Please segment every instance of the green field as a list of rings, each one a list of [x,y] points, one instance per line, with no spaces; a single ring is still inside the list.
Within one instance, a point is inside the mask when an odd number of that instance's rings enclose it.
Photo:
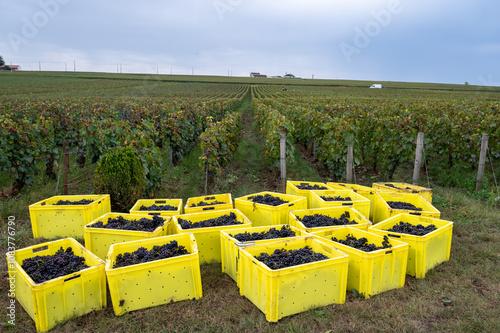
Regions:
[[[365,299],[348,290],[345,304],[326,306],[281,319],[278,323],[267,323],[264,314],[239,292],[235,282],[222,272],[219,262],[201,266],[203,297],[197,300],[179,302],[140,310],[115,318],[109,294],[107,308],[62,323],[51,331],[58,332],[381,332],[499,332],[500,324],[497,313],[500,306],[500,194],[496,185],[500,178],[500,88],[450,84],[230,77],[48,72],[0,72],[0,125],[3,154],[0,175],[0,246],[3,257],[0,267],[0,322],[5,332],[34,332],[35,324],[21,305],[16,304],[15,326],[8,325],[7,311],[9,286],[5,254],[9,246],[8,216],[15,216],[14,247],[18,249],[47,241],[43,239],[33,239],[28,205],[63,192],[61,143],[66,138],[70,148],[69,194],[86,194],[95,192],[93,156],[97,159],[108,150],[125,143],[137,142],[137,150],[151,158],[142,162],[155,172],[148,195],[157,198],[187,198],[204,194],[206,176],[199,140],[199,134],[207,129],[207,116],[217,121],[232,111],[239,114],[241,130],[236,150],[222,168],[214,168],[209,185],[209,193],[231,193],[234,198],[262,191],[283,192],[276,155],[276,137],[284,122],[290,124],[287,169],[288,180],[327,181],[345,181],[346,139],[355,141],[355,182],[366,186],[382,181],[412,182],[415,134],[421,130],[426,133],[425,152],[426,163],[422,167],[419,185],[434,189],[433,205],[441,211],[442,218],[454,222],[450,260],[429,271],[423,280],[407,276],[405,286]],[[488,133],[490,149],[481,191],[475,191],[481,133]],[[16,193],[12,191],[21,174],[25,183]],[[368,89],[372,83],[383,83],[384,89]],[[45,169],[57,163],[51,176]],[[199,119],[184,127],[190,116]],[[13,135],[12,129],[19,129],[20,135]]]

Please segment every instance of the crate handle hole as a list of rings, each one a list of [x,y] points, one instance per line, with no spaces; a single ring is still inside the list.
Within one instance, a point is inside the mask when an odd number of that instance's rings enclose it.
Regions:
[[[49,249],[48,248],[48,246],[47,245],[37,248],[33,249],[32,252],[35,253]]]
[[[64,282],[70,281],[70,280],[78,278],[82,275],[81,274],[77,274],[79,275],[76,275],[72,277],[65,279]]]

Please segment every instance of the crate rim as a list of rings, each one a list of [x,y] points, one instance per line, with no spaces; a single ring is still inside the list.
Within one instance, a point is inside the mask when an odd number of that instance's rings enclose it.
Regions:
[[[292,204],[303,199],[307,200],[307,197],[288,194],[278,193],[280,192],[262,191],[264,192],[255,193],[240,197],[235,199],[236,204],[236,200],[257,205],[261,207],[267,207],[274,208]],[[276,206],[269,205],[260,203],[256,203],[252,201],[247,199],[250,196],[263,195],[265,194],[269,194],[274,195],[280,197],[277,195],[287,196],[297,198],[293,201],[289,202]]]
[[[235,229],[228,229],[228,232],[221,230],[220,233],[226,235],[229,241],[234,242],[232,243],[239,247],[244,247],[256,245],[260,245],[254,242],[271,242],[285,240],[289,240],[294,239],[298,237],[306,237],[304,236],[293,236],[281,238],[267,239],[243,242],[238,241],[236,238],[232,237],[229,233],[230,232],[234,233],[236,231],[242,233],[240,229],[233,230]],[[280,228],[286,225],[292,229],[297,229],[293,231],[299,231],[308,234],[308,232],[302,230],[296,227],[292,226],[288,224],[280,224],[278,225],[273,225],[263,226],[251,227],[249,228],[269,229],[278,227]]]
[[[172,218],[171,216],[160,216],[165,220],[163,225],[158,226],[155,230],[151,231],[130,230],[105,228],[91,227],[89,226],[97,222],[111,214],[116,215],[124,215],[139,216],[151,218],[152,215],[138,214],[122,213],[110,212],[101,216],[84,226],[84,231],[89,230],[96,230],[102,233],[130,232],[133,232],[138,234],[151,234],[157,232],[168,224]]]
[[[179,228],[181,231],[185,231],[190,232],[190,230],[205,230],[209,228],[223,228],[230,229],[235,227],[247,225],[251,225],[252,223],[239,209],[233,208],[234,209],[217,210],[202,212],[183,214],[175,215],[170,218],[172,218],[172,222],[176,224]],[[181,225],[178,222],[178,217],[182,218],[182,216],[193,215],[211,214],[218,213],[223,213],[226,212],[236,212],[240,214],[245,222],[241,224],[228,225],[224,226],[203,227],[195,228],[183,229]]]
[[[346,210],[346,209],[350,210],[354,210],[354,212],[358,214],[365,223],[357,223],[358,226],[365,225],[365,224],[369,226],[368,228],[374,224],[356,209],[351,206],[338,206],[336,207],[330,207],[314,208],[298,210],[294,210],[289,212],[296,221],[296,222],[304,227],[304,230],[310,229],[321,228],[334,228],[338,227],[340,228],[350,226],[348,225],[336,225],[328,226],[310,227],[306,227],[301,220],[298,219],[298,217],[294,212],[314,211],[321,210]],[[323,230],[317,230],[315,231],[309,231],[309,233],[319,231]]]
[[[432,191],[432,188],[425,187],[404,182],[376,182],[371,184],[373,188],[373,184],[375,184],[379,186],[382,186],[390,188],[392,187],[386,186],[384,185],[386,184],[398,184],[404,186],[412,187],[416,190],[420,189],[421,190]],[[402,190],[404,191],[408,189],[396,188],[394,189],[398,190]]]
[[[435,230],[425,235],[414,235],[385,230],[387,229],[380,229],[380,228],[384,222],[385,224],[388,220],[390,223],[392,219],[396,220],[401,215],[409,217],[421,217],[405,213],[400,213],[376,224],[375,224],[368,228],[368,230],[374,230],[381,231],[387,233],[392,233],[396,234],[401,235],[401,238],[406,237],[417,240],[422,240],[427,237],[440,233],[446,228],[455,224],[451,221],[424,216],[425,218],[438,220],[446,223]],[[422,223],[433,224],[430,222],[424,222]],[[395,222],[398,223],[400,222]],[[406,222],[409,223],[411,222]]]
[[[94,201],[88,204],[84,205],[42,205],[42,203],[48,200],[54,199],[57,198],[70,198],[86,196],[91,197],[96,197],[102,199],[103,199],[111,196],[108,194],[84,194],[80,195],[58,195],[47,198],[39,201],[30,205],[29,204],[29,208],[33,207],[40,208],[48,208],[46,207],[52,208],[55,206],[60,207],[63,209],[67,208],[66,209],[74,207],[87,207],[93,204],[96,204],[98,200],[93,199],[95,200]]]
[[[179,262],[190,260],[192,256],[196,256],[198,254],[198,250],[195,237],[192,233],[182,233],[184,234],[179,234],[162,236],[153,238],[130,241],[126,242],[115,243],[111,245],[106,256],[105,265],[105,270],[107,275],[109,271],[113,274],[118,274],[124,269],[130,271],[140,270],[147,266],[153,267],[160,266],[167,260]],[[127,244],[132,245],[132,243],[136,243],[139,246],[135,249],[138,249],[145,246],[140,245],[141,242],[145,241],[156,241],[165,240],[165,242],[169,242],[177,238],[189,238],[193,243],[193,253],[172,257],[150,261],[126,266],[117,268],[110,267],[111,265],[111,257],[110,257],[113,252],[115,245],[120,245]],[[153,244],[151,248],[158,245],[159,244]]]
[[[314,268],[310,266],[315,266],[319,265],[324,266],[328,265],[333,260],[340,262],[348,262],[349,258],[348,254],[341,250],[328,244],[317,238],[310,235],[305,236],[300,236],[293,239],[284,240],[273,242],[268,243],[267,245],[276,245],[281,242],[285,242],[305,240],[306,241],[309,239],[314,242],[315,241],[332,248],[333,251],[338,252],[340,256],[307,263],[283,268],[274,270],[270,268],[262,262],[256,259],[252,254],[247,251],[248,248],[255,247],[261,247],[267,244],[261,244],[263,245],[256,244],[252,246],[245,247],[241,247],[240,250],[245,252],[245,255],[247,255],[253,263],[262,268],[266,271],[268,275],[276,276],[291,274],[296,273],[297,270],[303,271],[305,269],[309,270]],[[304,246],[308,246],[307,244]]]
[[[371,201],[358,193],[353,189],[347,189],[343,190],[337,189],[333,189],[331,190],[312,190],[312,195],[317,196],[322,202],[327,203],[335,202],[342,203],[368,203]],[[327,201],[322,199],[320,195],[315,192],[321,192],[319,191],[323,191],[346,192],[352,192],[357,199],[348,201]],[[342,196],[343,193],[338,194]]]
[[[30,284],[32,289],[35,291],[38,291],[50,288],[55,284],[60,284],[66,282],[65,280],[69,279],[74,280],[76,275],[80,275],[84,272],[86,272],[97,269],[95,268],[106,264],[103,260],[96,256],[95,254],[88,250],[72,237],[68,237],[66,238],[58,239],[56,240],[33,245],[25,248],[18,249],[14,251],[12,257],[7,254],[7,260],[8,264],[12,264],[16,266],[18,273],[25,277]],[[39,283],[34,282],[30,276],[26,272],[22,267],[22,266],[15,258],[15,253],[21,251],[26,251],[36,247],[41,247],[48,246],[52,243],[61,243],[66,241],[70,241],[74,245],[79,245],[79,249],[84,249],[85,252],[99,262],[99,264],[93,265],[79,271],[55,278]],[[38,255],[34,255],[34,257]]]
[[[353,251],[362,257],[372,257],[376,254],[379,255],[391,254],[395,250],[404,250],[405,247],[408,247],[408,244],[406,242],[392,238],[390,240],[401,244],[398,244],[389,248],[383,249],[367,252],[332,240],[325,237],[326,236],[319,235],[319,233],[327,231],[335,231],[340,229],[334,229],[335,230],[326,230],[314,232],[313,231],[312,235],[323,239],[327,239],[330,242],[332,242],[341,247]],[[383,236],[366,231],[354,228],[349,227],[339,228],[341,229],[348,228],[348,229],[355,230],[355,232],[368,233],[371,235],[383,238]],[[392,251],[389,253],[383,253],[383,252]]]
[[[182,205],[183,199],[179,199],[175,198],[174,199],[164,198],[156,198],[152,199],[138,199],[129,211],[131,213],[129,214],[140,215],[140,212],[155,213],[164,213],[182,211]],[[142,201],[152,201],[155,200],[175,200],[175,201],[179,200],[179,203],[176,210],[161,210],[157,211],[151,210],[143,210],[145,211],[138,210],[134,210],[135,207],[139,205]]]
[[[391,208],[387,202],[387,200],[382,196],[396,196],[397,198],[395,199],[401,199],[405,196],[411,196],[417,198],[418,201],[423,203],[424,206],[428,206],[425,208],[431,208],[431,210],[426,210],[422,209],[422,211],[414,211],[417,213],[421,213],[419,214],[426,213],[440,213],[440,211],[418,193],[391,192],[378,192],[374,194],[378,196],[382,199],[384,207],[387,209],[395,211],[410,211],[408,210]],[[402,212],[398,214],[396,215],[402,214]]]

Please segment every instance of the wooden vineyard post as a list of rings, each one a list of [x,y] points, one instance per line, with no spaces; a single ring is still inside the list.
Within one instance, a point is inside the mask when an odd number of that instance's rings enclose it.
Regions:
[[[210,194],[208,193],[209,189],[209,166],[208,159],[207,157],[206,164],[206,176],[205,191],[205,195],[206,195]]]
[[[169,157],[170,167],[174,166],[173,165],[173,149],[172,145],[169,145]]]
[[[287,133],[284,131],[281,132],[280,145],[280,159],[281,179],[283,189],[286,188],[286,139]]]
[[[63,194],[66,195],[68,194],[68,184],[67,180],[68,166],[69,162],[68,160],[67,143],[65,139],[63,142],[63,188]]]
[[[480,155],[478,172],[476,186],[476,191],[480,191],[481,189],[484,172],[486,156],[488,145],[488,137],[487,133],[482,135],[481,148]]]
[[[417,137],[417,143],[415,160],[413,178],[413,185],[418,185],[420,172],[423,147],[424,141],[424,133],[420,132]]]
[[[347,157],[346,176],[346,182],[348,183],[352,183],[353,177],[353,147],[352,143],[348,145]]]

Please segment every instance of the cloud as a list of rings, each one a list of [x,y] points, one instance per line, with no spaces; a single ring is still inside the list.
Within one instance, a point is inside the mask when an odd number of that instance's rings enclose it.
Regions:
[[[500,3],[483,0],[472,2],[463,0],[421,1],[401,0],[313,0],[308,2],[292,0],[216,0],[168,1],[152,0],[142,4],[132,0],[99,2],[85,2],[70,0],[44,0],[27,2],[3,0],[0,15],[0,52],[7,61],[31,63],[36,64],[40,61],[60,67],[74,61],[83,70],[115,71],[118,64],[147,71],[164,68],[167,73],[171,67],[185,74],[200,73],[226,75],[228,69],[245,76],[252,70],[281,75],[287,72],[306,77],[340,78],[412,81],[463,82],[465,76],[472,85],[475,77],[491,75],[500,76],[497,63],[500,41],[499,37],[500,21],[495,17],[500,10]],[[45,11],[43,4],[59,3],[57,12],[31,36],[15,48],[8,37],[9,32],[22,36],[27,21],[33,23],[33,16]],[[350,45],[356,49],[349,62],[341,45]]]

